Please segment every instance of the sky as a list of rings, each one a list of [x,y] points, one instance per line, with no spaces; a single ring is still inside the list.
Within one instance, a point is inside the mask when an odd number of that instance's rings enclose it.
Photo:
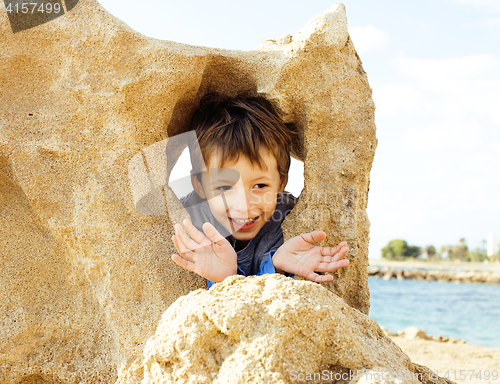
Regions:
[[[412,245],[438,247],[457,244],[460,238],[465,238],[470,249],[481,247],[489,232],[500,238],[500,0],[429,0],[413,1],[391,0],[345,0],[349,32],[366,71],[376,107],[375,118],[378,142],[372,169],[368,205],[368,216],[371,223],[369,258],[380,258],[380,249],[393,239],[403,239]],[[140,3],[128,0],[99,0],[103,7],[137,31],[147,36],[187,44],[246,51],[255,49],[261,41],[295,33],[312,18],[332,6],[334,2],[318,0],[300,1],[194,1],[152,0]],[[288,190],[297,196],[303,182],[300,177],[291,180]]]

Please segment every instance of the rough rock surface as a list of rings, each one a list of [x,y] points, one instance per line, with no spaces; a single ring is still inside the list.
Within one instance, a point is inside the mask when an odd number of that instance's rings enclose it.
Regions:
[[[210,291],[198,290],[177,300],[164,314],[155,335],[148,340],[144,353],[144,384],[176,382],[181,383],[291,383],[296,381],[353,383],[396,382],[414,383],[425,382],[448,382],[434,375],[424,367],[412,364],[409,358],[383,331],[374,320],[349,306],[338,296],[318,284],[306,281],[297,281],[280,275],[248,276],[234,276],[216,285]]]
[[[169,239],[174,232],[169,215],[145,215],[137,212],[129,181],[128,164],[138,153],[148,157],[145,148],[183,132],[194,105],[208,90],[234,94],[243,90],[266,97],[277,107],[286,123],[296,124],[302,136],[294,145],[293,155],[305,162],[305,186],[300,201],[282,225],[286,239],[318,228],[327,232],[326,246],[347,240],[351,265],[336,274],[335,282],[324,285],[361,312],[368,313],[369,297],[367,279],[369,224],[366,214],[369,174],[376,145],[373,104],[366,74],[348,36],[344,6],[338,4],[312,20],[295,35],[263,42],[257,51],[246,52],[196,47],[149,38],[136,32],[107,12],[96,0],[81,0],[70,12],[47,23],[13,34],[2,2],[0,6],[0,198],[1,306],[0,373],[3,382],[16,383],[20,381],[65,382],[111,382],[136,363],[163,312],[179,297],[205,285],[204,280],[177,267],[169,258],[175,250]],[[167,193],[169,206],[179,203]]]

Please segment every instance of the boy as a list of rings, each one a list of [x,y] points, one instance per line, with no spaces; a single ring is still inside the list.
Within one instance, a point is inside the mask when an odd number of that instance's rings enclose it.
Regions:
[[[195,130],[199,147],[198,152],[194,143],[189,144],[192,164],[191,179],[194,191],[180,199],[192,219],[183,222],[189,236],[185,233],[180,224],[175,225],[175,234],[172,239],[179,254],[171,257],[177,264],[206,278],[209,286],[237,273],[247,276],[274,273],[296,274],[317,282],[324,282],[334,279],[332,275],[319,275],[315,272],[330,272],[348,265],[350,261],[343,259],[349,249],[344,241],[334,248],[315,246],[311,244],[325,239],[326,233],[319,231],[300,235],[283,243],[283,234],[280,226],[286,215],[291,211],[296,200],[290,193],[283,191],[287,183],[290,163],[291,132],[282,122],[269,102],[262,98],[237,96],[233,98],[215,94],[209,94],[204,96],[190,123],[190,130]]]

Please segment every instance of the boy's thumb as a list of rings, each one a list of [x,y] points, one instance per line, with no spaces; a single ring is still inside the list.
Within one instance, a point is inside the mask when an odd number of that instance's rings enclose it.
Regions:
[[[314,231],[309,233],[303,234],[301,235],[304,240],[309,243],[312,243],[319,242],[325,239],[327,237],[326,236],[325,232],[321,231]]]

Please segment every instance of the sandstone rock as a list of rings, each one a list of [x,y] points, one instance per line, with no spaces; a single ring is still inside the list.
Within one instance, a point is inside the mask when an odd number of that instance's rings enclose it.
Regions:
[[[154,336],[149,339],[144,350],[144,384],[164,382],[188,383],[290,383],[301,379],[320,378],[326,383],[328,377],[344,383],[404,382],[409,383],[427,382],[418,374],[422,368],[412,364],[409,358],[385,334],[375,321],[348,305],[339,297],[320,285],[310,282],[293,280],[280,275],[265,275],[248,277],[234,276],[216,285],[210,291],[198,290],[177,300],[164,314]],[[400,376],[404,380],[394,381]]]
[[[418,281],[422,281],[425,280],[425,274],[420,270],[416,270],[415,273],[415,277],[414,279]]]
[[[81,273],[83,269],[79,260],[73,258],[71,252],[58,235],[51,231],[33,210],[24,192],[13,178],[14,171],[11,163],[4,152],[0,152],[0,287],[0,383],[18,383],[22,377],[25,383],[35,382],[46,383],[61,381],[72,383],[77,381],[81,383],[114,382],[118,376],[114,366],[118,358],[113,347],[114,332],[108,323],[102,307],[93,293],[88,279]]]
[[[418,338],[427,340],[431,340],[432,338],[433,337],[427,335],[425,331],[413,326],[411,326],[401,331],[398,331],[396,335],[398,336],[402,336],[407,339],[413,339]]]
[[[394,271],[390,270],[391,271],[384,272],[384,274],[382,278],[385,280],[389,280],[393,278],[395,275]]]
[[[418,379],[420,374],[411,372],[407,372],[406,377],[402,375],[395,372],[390,372],[384,369],[378,367],[363,371],[358,372],[360,379],[351,381],[352,384],[400,384],[405,383],[420,382]]]
[[[404,278],[406,279],[419,280],[423,280],[422,273],[422,271],[420,270],[404,270],[403,273]]]
[[[448,282],[454,280],[454,275],[450,273],[442,272],[437,272],[436,277],[437,280],[440,281]]]
[[[487,278],[488,277],[484,274],[480,272],[475,272],[472,277],[471,280],[472,282],[477,283],[482,283],[486,282]]]
[[[444,342],[446,342],[454,344],[467,344],[467,342],[463,340],[455,338],[450,337],[445,339],[448,339]]]
[[[490,274],[486,277],[485,281],[486,283],[491,284],[500,284],[500,275],[494,274]]]
[[[380,325],[379,325],[384,334],[384,335],[389,336],[394,336],[396,335],[391,332],[391,331],[384,327]]]
[[[260,51],[243,52],[190,46],[149,38],[136,32],[110,14],[95,0],[81,0],[70,12],[47,23],[13,34],[2,2],[0,8],[0,133],[3,153],[0,226],[2,265],[1,323],[10,325],[8,336],[0,340],[2,378],[13,383],[31,373],[54,380],[89,380],[96,376],[113,378],[117,371],[131,374],[128,368],[137,367],[137,359],[165,309],[179,297],[205,285],[205,280],[178,267],[169,259],[174,250],[170,238],[174,231],[169,215],[143,215],[136,210],[129,182],[129,162],[139,153],[146,155],[148,147],[183,132],[194,106],[206,92],[215,91],[235,94],[243,90],[268,98],[280,112],[285,122],[297,125],[302,139],[294,144],[293,155],[305,163],[305,187],[295,208],[283,223],[285,239],[319,228],[327,232],[326,246],[348,241],[350,266],[336,273],[334,282],[323,284],[353,307],[368,314],[369,298],[367,279],[369,224],[366,213],[370,170],[376,145],[373,102],[366,75],[348,35],[344,6],[336,5],[314,19],[295,35],[262,43]],[[166,190],[169,206],[180,203]],[[167,172],[174,162],[166,165]]]
[[[436,281],[438,277],[438,272],[434,271],[426,271],[428,272],[424,273],[425,279],[428,281]]]
[[[395,273],[396,279],[400,281],[405,279],[404,278],[403,271],[401,270],[397,270]]]
[[[455,280],[461,282],[471,282],[471,279],[473,275],[473,272],[460,272],[455,275]]]

